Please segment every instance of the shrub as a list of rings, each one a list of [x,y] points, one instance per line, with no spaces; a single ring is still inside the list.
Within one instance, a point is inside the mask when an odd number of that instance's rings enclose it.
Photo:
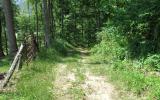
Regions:
[[[153,54],[155,55],[148,56],[145,60],[144,62],[145,66],[153,68],[156,70],[160,71],[160,54]]]
[[[108,22],[107,27],[103,28],[103,30],[101,32],[97,33],[97,36],[100,42],[100,43],[94,46],[91,50],[91,52],[95,55],[99,55],[98,57],[104,62],[108,61],[108,60],[110,61],[117,60],[117,58],[120,59],[125,59],[126,52],[125,51],[124,45],[125,43],[125,39],[121,39],[121,40],[118,38],[124,38],[119,35],[118,34],[119,31],[117,27],[110,26],[111,23],[109,23]]]

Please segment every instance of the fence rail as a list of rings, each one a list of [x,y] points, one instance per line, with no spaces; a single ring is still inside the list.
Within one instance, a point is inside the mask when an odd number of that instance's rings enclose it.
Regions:
[[[22,60],[22,55],[25,56],[24,58],[27,64],[28,66],[28,64],[36,55],[37,49],[37,45],[35,40],[34,35],[29,35],[31,36],[28,36],[24,42],[24,43],[21,44],[19,49],[12,63],[10,68],[6,74],[2,76],[4,77],[2,78],[4,78],[0,84],[0,89],[2,89],[7,85],[11,78],[14,72],[19,70]]]
[[[10,68],[5,77],[5,78],[2,82],[0,87],[1,89],[5,87],[9,81],[12,76],[14,71],[15,71],[16,68],[19,68],[20,62],[21,58],[20,60],[22,52],[22,51],[24,47],[24,46],[22,43],[21,45],[18,52],[17,53],[13,61],[13,63],[12,63]]]

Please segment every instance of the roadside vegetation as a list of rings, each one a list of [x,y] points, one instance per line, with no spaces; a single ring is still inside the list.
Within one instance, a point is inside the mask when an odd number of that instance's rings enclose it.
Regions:
[[[17,100],[23,100],[21,99],[28,100],[42,100],[46,99],[48,100],[52,100],[56,97],[54,94],[54,83],[56,75],[57,67],[56,65],[61,62],[62,62],[62,58],[67,57],[67,53],[69,49],[73,47],[66,42],[67,43],[62,43],[65,42],[61,40],[57,40],[53,46],[49,49],[41,48],[40,52],[38,52],[36,59],[29,63],[23,62],[23,64],[22,69],[14,74],[12,79],[10,83],[9,83],[7,87],[4,91],[0,93],[0,99],[6,100],[10,99]],[[3,65],[1,69],[2,72],[7,72],[10,66],[10,65],[7,59],[4,59],[3,61],[2,59]],[[6,65],[4,64],[5,62],[6,64]]]
[[[22,43],[26,44],[25,49],[27,51],[23,60],[22,69],[14,74],[7,87],[6,87],[0,91],[0,99],[9,100],[50,100],[59,99],[62,95],[62,99],[71,98],[76,100],[83,99],[87,96],[98,93],[96,91],[92,91],[86,95],[85,91],[81,85],[85,83],[87,79],[85,73],[92,71],[93,81],[97,78],[102,81],[101,83],[106,84],[109,80],[117,89],[111,88],[109,89],[120,91],[119,98],[138,100],[136,99],[153,100],[160,100],[160,23],[160,0],[77,0],[1,0],[0,3],[0,75],[3,77],[8,70],[12,62],[20,44]],[[30,51],[29,46],[33,44],[31,47],[35,47],[37,52],[35,52],[36,56],[28,65],[24,62],[32,56],[28,57]],[[64,89],[57,86],[59,84],[67,90]],[[57,87],[61,90],[56,93]],[[104,95],[107,90],[108,89],[104,89]],[[67,89],[65,85],[70,85]],[[98,77],[105,76],[105,78],[100,78]],[[97,73],[97,77],[93,75]],[[64,82],[60,82],[64,79]],[[2,78],[0,82],[4,79]],[[129,98],[124,98],[129,96]]]
[[[0,73],[4,73],[5,72],[9,69],[9,62],[8,58],[4,58],[3,60],[0,60]]]
[[[158,41],[146,40],[149,38],[144,38],[143,34],[144,32],[139,31],[141,30],[145,31],[147,29],[143,27],[132,26],[130,30],[127,25],[132,25],[134,21],[130,23],[124,22],[126,21],[122,22],[124,24],[118,24],[120,25],[115,24],[115,21],[121,21],[121,20],[117,18],[119,15],[115,15],[115,19],[113,19],[107,22],[105,26],[103,27],[102,31],[97,33],[97,38],[98,36],[99,43],[92,48],[91,51],[92,53],[91,62],[100,64],[104,64],[102,68],[98,66],[94,68],[93,68],[95,73],[96,72],[101,73],[103,75],[110,76],[110,80],[117,84],[116,85],[121,87],[121,89],[126,88],[124,89],[130,91],[137,96],[142,97],[142,98],[151,100],[154,99],[159,100],[160,98],[160,82],[159,75],[160,77],[159,68],[160,63],[159,60],[159,51],[154,48],[158,48],[152,46],[156,46],[151,43],[158,43]],[[145,23],[141,23],[140,18],[136,18],[138,19],[134,19],[137,21],[136,25],[143,25]],[[126,36],[127,33],[131,35],[135,35],[135,37]],[[128,12],[126,11],[124,15],[121,15],[124,18]],[[144,26],[151,30],[153,29],[148,26]],[[134,31],[132,30],[138,30],[138,32]],[[146,12],[142,12],[140,13],[145,13]],[[137,9],[138,11],[141,9]],[[139,13],[137,13],[137,17],[138,15]],[[123,8],[126,9],[127,11],[127,8]]]
[[[53,84],[52,84],[54,81],[56,68],[55,63],[59,61],[59,57],[54,49],[50,49],[46,51],[47,50],[42,49],[42,50],[39,54],[37,58],[37,59],[30,63],[29,64],[28,66],[25,64],[22,69],[21,69],[19,73],[16,73],[16,77],[18,74],[19,78],[16,81],[16,85],[14,84],[16,88],[15,92],[1,94],[0,97],[1,99],[6,100],[10,99],[23,100],[21,99],[30,100],[42,100],[46,99],[50,100],[54,98],[53,93],[52,95]],[[53,56],[50,56],[51,55]]]

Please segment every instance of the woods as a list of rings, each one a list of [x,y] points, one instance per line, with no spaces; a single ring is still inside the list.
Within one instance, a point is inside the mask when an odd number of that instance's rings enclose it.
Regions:
[[[44,0],[40,1],[38,0],[34,1],[30,0],[26,1],[16,1],[12,2],[9,0],[8,1],[4,0],[3,3],[3,9],[0,9],[5,13],[2,13],[2,20],[3,20],[5,16],[6,21],[4,25],[7,25],[1,27],[5,28],[6,26],[7,31],[7,35],[9,54],[12,57],[17,50],[17,41],[24,39],[24,37],[28,35],[29,34],[35,34],[37,39],[37,42],[41,42],[39,44],[43,43],[45,40],[44,45],[45,43],[46,47],[50,47],[51,43],[54,38],[61,38],[76,46],[80,46],[89,47],[96,43],[96,31],[100,29],[100,27],[103,24],[101,20],[104,19],[104,14],[102,15],[100,10],[98,10],[98,1],[91,2],[89,1],[72,1],[54,0],[56,1]],[[45,37],[45,38],[43,41],[43,37]]]
[[[82,82],[85,73],[79,71],[79,66],[83,67],[84,66],[93,71],[93,73],[99,73],[107,77],[111,77],[114,82],[121,83],[116,86],[118,87],[125,88],[130,92],[134,94],[141,99],[141,97],[145,97],[145,99],[154,100],[160,100],[160,78],[159,80],[160,72],[160,12],[159,10],[160,0],[1,0],[0,3],[0,73],[4,73],[9,67],[9,62],[12,62],[16,54],[21,43],[33,42],[35,48],[31,48],[24,47],[25,53],[33,52],[29,49],[34,49],[34,56],[31,62],[31,65],[27,63],[28,67],[25,67],[26,63],[23,64],[24,68],[24,75],[30,75],[29,78],[33,74],[38,73],[49,77],[48,81],[53,81],[51,75],[46,73],[52,71],[56,73],[56,68],[55,67],[57,63],[64,63],[59,65],[67,64],[62,60],[66,60],[68,64],[76,63],[74,66]],[[85,64],[79,65],[79,61],[83,60],[85,55],[89,68]],[[33,100],[36,94],[30,94],[30,86],[25,90]],[[25,81],[20,83],[21,88],[25,83],[26,76],[21,79]],[[39,91],[43,91],[41,87],[35,86]],[[30,55],[26,54],[26,58],[22,55],[22,59],[26,59]],[[83,53],[87,48],[89,54]],[[38,81],[41,78],[35,75]],[[40,83],[44,86],[46,82]],[[31,40],[27,38],[31,36]],[[74,60],[73,62],[69,60],[68,59]],[[81,84],[78,81],[77,84]],[[29,84],[33,86],[33,83]],[[92,63],[94,67],[92,68]],[[24,91],[21,90],[20,93]],[[30,81],[34,82],[35,80]],[[55,75],[53,75],[54,79]],[[47,93],[48,97],[50,97]]]

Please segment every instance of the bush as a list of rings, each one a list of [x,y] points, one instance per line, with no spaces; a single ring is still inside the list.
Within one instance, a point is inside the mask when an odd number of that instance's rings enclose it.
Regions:
[[[156,70],[160,71],[160,54],[155,54],[150,56],[149,56],[145,59],[144,63],[146,67],[154,68]]]
[[[91,50],[91,52],[95,55],[100,55],[97,57],[103,61],[103,62],[107,62],[108,60],[111,61],[117,60],[117,58],[123,60],[121,59],[125,59],[126,52],[125,51],[126,49],[124,48],[125,40],[126,39],[122,39],[123,38],[124,37],[120,37],[119,35],[118,34],[119,31],[117,27],[110,26],[111,23],[109,23],[108,22],[107,27],[103,28],[103,30],[101,32],[97,33],[97,36],[100,42],[100,43],[94,46]],[[120,38],[121,38],[121,39],[120,41],[119,37]]]

